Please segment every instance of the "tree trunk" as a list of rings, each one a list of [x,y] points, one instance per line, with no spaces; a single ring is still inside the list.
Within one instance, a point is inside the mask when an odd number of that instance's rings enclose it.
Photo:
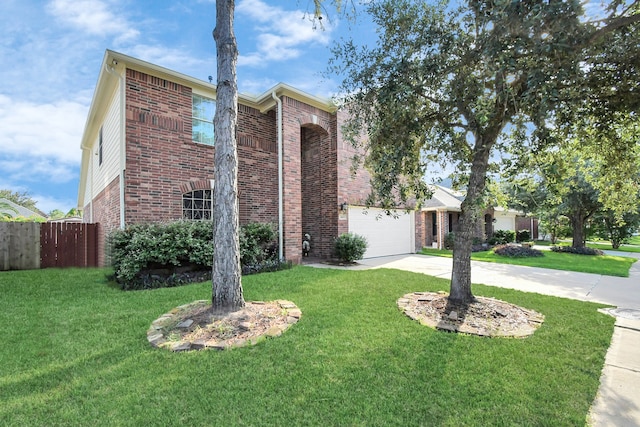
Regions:
[[[216,26],[213,33],[217,52],[217,89],[216,110],[214,120],[214,139],[215,143],[214,168],[214,208],[213,212],[214,224],[214,254],[212,278],[212,307],[215,312],[228,312],[238,310],[245,306],[241,281],[241,273],[239,239],[238,185],[237,181],[238,167],[237,142],[236,137],[238,96],[237,91],[236,65],[238,52],[233,28],[234,14],[234,0],[216,0]]]
[[[581,248],[585,246],[584,221],[585,219],[581,211],[573,212],[570,219],[571,221],[573,241],[572,242],[572,247],[577,248]]]
[[[481,203],[485,187],[486,173],[488,167],[490,148],[493,144],[491,140],[476,136],[476,145],[466,195],[461,207],[461,213],[459,219],[458,228],[455,233],[453,256],[453,265],[449,300],[454,303],[467,304],[473,302],[474,298],[471,289],[471,257],[473,238],[480,216],[483,211]]]

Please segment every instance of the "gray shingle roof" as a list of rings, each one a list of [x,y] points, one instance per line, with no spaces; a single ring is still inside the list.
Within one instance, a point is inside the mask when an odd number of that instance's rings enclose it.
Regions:
[[[4,198],[0,198],[0,203],[4,204],[5,203],[12,207],[16,211],[0,207],[0,213],[7,213],[13,217],[21,216],[27,218],[35,216],[36,217],[41,217],[43,216],[15,203],[9,200]]]

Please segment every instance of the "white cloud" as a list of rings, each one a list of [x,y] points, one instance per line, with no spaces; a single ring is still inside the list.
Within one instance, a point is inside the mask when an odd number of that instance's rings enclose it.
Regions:
[[[265,65],[269,62],[282,61],[293,59],[302,55],[306,46],[313,44],[328,44],[334,26],[330,23],[325,24],[324,29],[315,26],[310,22],[306,13],[302,11],[286,11],[281,8],[271,6],[260,0],[241,0],[236,7],[236,15],[249,18],[254,25],[254,30],[257,34],[256,39],[256,50],[245,55],[241,53],[238,59],[238,66],[256,66]]]
[[[53,0],[48,4],[48,9],[51,14],[61,21],[80,30],[89,34],[101,36],[115,36],[116,40],[120,41],[134,39],[139,35],[139,31],[135,29],[133,24],[112,10],[106,2],[98,0]]]
[[[0,95],[0,121],[3,125],[0,129],[0,145],[2,149],[2,155],[20,158],[32,162],[36,159],[40,158],[52,163],[60,162],[66,167],[79,165],[80,159],[80,152],[79,145],[86,118],[88,107],[77,102],[61,101],[40,104],[29,102],[13,100],[7,96]]]
[[[140,44],[127,49],[128,54],[139,59],[190,75],[194,77],[204,78],[194,75],[195,70],[201,71],[210,68],[206,66],[209,62],[213,67],[215,64],[215,53],[205,59],[200,59],[189,55],[189,50],[180,48],[169,48],[158,45],[152,45]]]
[[[77,200],[70,198],[60,198],[52,197],[46,194],[34,194],[30,196],[37,201],[37,207],[42,211],[47,214],[52,211],[56,209],[60,210],[66,214],[71,208],[77,207]]]

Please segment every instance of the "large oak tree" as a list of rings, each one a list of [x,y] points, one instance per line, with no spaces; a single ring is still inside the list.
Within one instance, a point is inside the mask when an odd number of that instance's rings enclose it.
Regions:
[[[429,194],[423,178],[431,164],[452,164],[466,183],[466,193],[455,238],[450,300],[459,303],[472,302],[470,253],[477,222],[482,212],[488,172],[496,171],[494,161],[500,152],[507,152],[516,165],[518,154],[534,152],[549,145],[562,144],[562,139],[552,138],[551,130],[573,122],[575,112],[588,107],[608,115],[621,110],[634,114],[638,97],[639,8],[637,3],[613,2],[597,16],[587,14],[579,1],[536,1],[528,2],[505,0],[453,2],[430,2],[407,0],[373,0],[366,8],[378,30],[377,46],[364,46],[348,41],[336,47],[333,71],[344,76],[344,102],[352,115],[345,135],[365,151],[365,164],[372,173],[375,202],[389,208],[415,197],[420,201]]]

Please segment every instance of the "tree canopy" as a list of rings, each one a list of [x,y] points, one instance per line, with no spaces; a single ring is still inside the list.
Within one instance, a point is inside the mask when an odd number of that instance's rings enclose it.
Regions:
[[[452,166],[467,185],[455,241],[450,300],[467,303],[473,299],[470,284],[470,257],[473,234],[482,211],[488,173],[499,171],[499,153],[507,154],[513,165],[520,165],[518,156],[564,144],[563,138],[555,138],[554,129],[575,130],[576,118],[588,112],[600,123],[600,117],[607,119],[623,113],[635,118],[638,99],[638,23],[640,19],[638,2],[613,1],[597,15],[588,14],[579,1],[547,2],[523,2],[506,0],[433,3],[409,0],[373,0],[366,8],[377,28],[379,37],[375,46],[359,46],[351,40],[335,47],[331,71],[344,76],[343,101],[351,116],[344,135],[365,152],[365,164],[372,173],[373,200],[382,206],[391,207],[415,198],[419,201],[428,196],[429,190],[423,178],[430,167]],[[628,140],[619,147],[625,150]]]

